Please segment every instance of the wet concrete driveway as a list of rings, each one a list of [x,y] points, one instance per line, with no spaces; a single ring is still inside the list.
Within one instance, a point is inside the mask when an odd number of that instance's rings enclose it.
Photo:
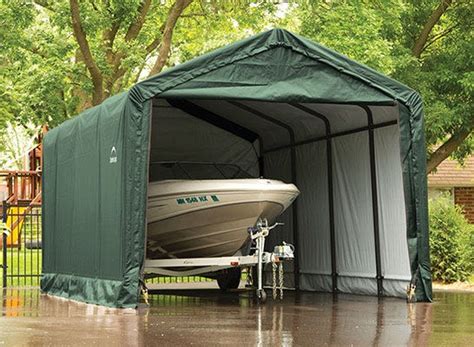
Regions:
[[[41,295],[37,289],[29,290],[8,290],[3,292],[0,325],[0,343],[8,346],[31,345],[98,345],[102,346],[141,345],[187,345],[210,346],[219,344],[253,346],[295,345],[306,346],[335,345],[385,345],[390,346],[413,345],[469,346],[474,342],[474,294],[450,293],[437,293],[434,304],[406,304],[404,300],[388,298],[381,300],[376,298],[351,295],[340,295],[334,298],[331,294],[311,293],[288,293],[282,302],[269,300],[264,306],[254,303],[248,292],[222,294],[214,290],[203,290],[192,292],[169,292],[151,297],[151,308],[142,306],[137,310],[119,310],[78,303]]]

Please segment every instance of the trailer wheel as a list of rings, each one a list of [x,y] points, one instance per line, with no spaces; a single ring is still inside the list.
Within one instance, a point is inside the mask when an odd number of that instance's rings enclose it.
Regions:
[[[257,299],[259,303],[264,304],[266,302],[267,296],[267,295],[264,289],[260,289],[262,290],[257,290]]]
[[[240,283],[241,273],[241,268],[229,268],[231,269],[226,269],[221,271],[218,275],[217,278],[217,282],[221,291],[226,291],[230,289],[237,289]]]

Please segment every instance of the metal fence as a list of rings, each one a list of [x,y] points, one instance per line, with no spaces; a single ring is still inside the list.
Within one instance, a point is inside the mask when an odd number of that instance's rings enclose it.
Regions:
[[[4,202],[2,208],[4,228],[2,235],[1,242],[2,282],[2,287],[25,287],[38,286],[41,273],[42,250],[41,247],[41,206],[25,202],[12,205]]]
[[[12,204],[5,202],[0,206],[0,214],[6,230],[1,233],[0,241],[1,245],[0,250],[0,267],[2,270],[2,288],[15,287],[39,287],[42,268],[42,240],[41,205],[37,204],[33,205],[25,201],[24,203]],[[192,282],[208,282],[214,280],[207,278],[198,276],[180,277],[163,277],[146,278],[145,283],[150,284],[185,283]]]

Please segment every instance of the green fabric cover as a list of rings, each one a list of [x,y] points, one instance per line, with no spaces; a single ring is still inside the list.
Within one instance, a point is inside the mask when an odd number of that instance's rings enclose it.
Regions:
[[[417,300],[429,301],[432,297],[429,255],[425,145],[422,100],[415,91],[371,69],[310,41],[283,30],[275,29],[222,48],[171,69],[137,84],[128,91],[112,97],[52,130],[44,137],[43,234],[44,249],[43,274],[41,285],[43,292],[87,302],[116,307],[135,307],[139,300],[139,284],[144,257],[149,134],[151,109],[151,99],[156,96],[172,98],[240,99],[265,101],[387,104],[396,101],[400,103],[400,136],[407,219],[407,236],[412,274],[417,276]]]

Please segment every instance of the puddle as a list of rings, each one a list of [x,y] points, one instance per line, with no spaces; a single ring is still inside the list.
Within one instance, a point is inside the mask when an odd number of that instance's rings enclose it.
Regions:
[[[391,298],[379,299],[372,297],[349,295],[339,295],[334,298],[331,294],[313,293],[288,293],[282,302],[269,300],[265,305],[257,305],[248,292],[222,294],[215,290],[189,291],[176,291],[150,297],[151,306],[140,305],[139,310],[119,310],[84,304],[42,295],[37,289],[11,289],[3,291],[1,297],[0,342],[8,345],[35,344],[87,345],[94,343],[146,345],[160,343],[177,345],[184,344],[202,345],[217,344],[264,345],[321,345],[325,344],[382,345],[469,345],[474,337],[474,293],[436,292],[434,304],[406,304],[404,300]]]

